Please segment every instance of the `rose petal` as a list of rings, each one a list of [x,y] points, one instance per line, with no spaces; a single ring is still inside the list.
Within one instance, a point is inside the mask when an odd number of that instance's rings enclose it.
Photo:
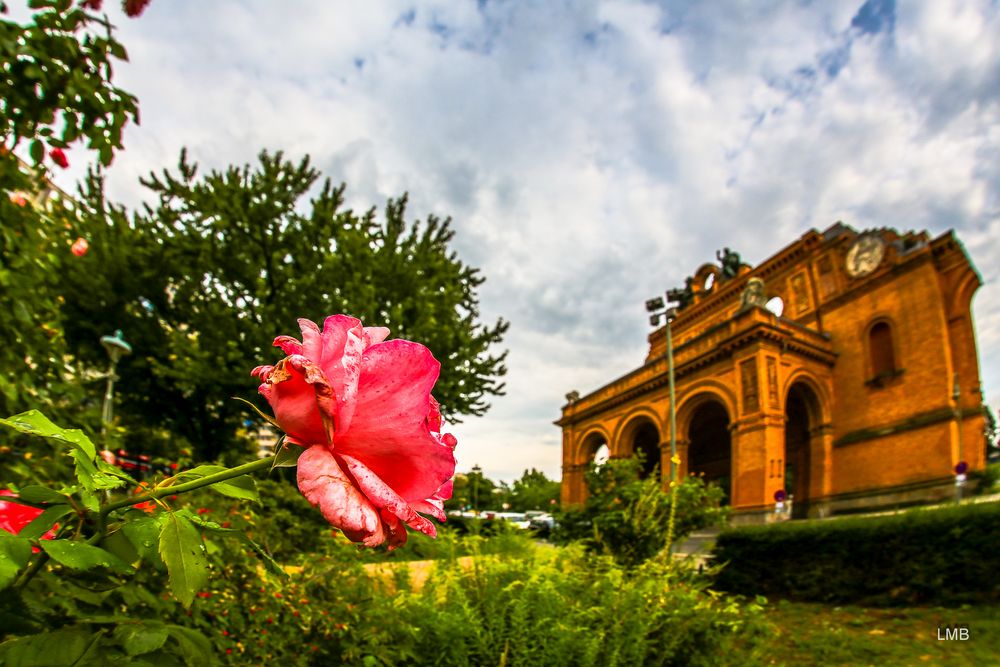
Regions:
[[[330,451],[325,446],[315,445],[305,450],[298,459],[297,470],[298,487],[311,504],[318,507],[325,518],[333,525],[341,529],[351,541],[363,543],[367,546],[375,546],[385,541],[385,533],[379,512],[343,471]]]
[[[335,438],[335,448],[338,453],[352,456],[361,462],[405,500],[413,501],[427,499],[454,474],[455,460],[451,449],[439,443],[427,428],[427,415],[431,412],[430,392],[439,374],[440,365],[425,346],[403,340],[394,340],[371,346],[366,352],[363,359],[354,420],[346,433],[338,428]]]
[[[358,487],[375,507],[381,510],[387,510],[413,528],[431,536],[436,536],[436,528],[430,521],[420,515],[410,507],[409,503],[399,495],[360,461],[348,455],[341,454],[340,457],[351,476],[356,482]]]
[[[373,345],[383,342],[390,332],[389,328],[383,327],[364,327],[364,347],[367,348]]]
[[[278,363],[271,371],[266,382],[260,386],[259,391],[268,401],[274,410],[276,421],[289,436],[301,442],[313,444],[323,444],[327,442],[327,433],[316,397],[316,391],[307,379],[302,369],[305,357],[288,357]],[[302,360],[297,363],[290,361],[295,359]]]
[[[333,315],[324,320],[322,355],[316,360],[321,365],[336,396],[337,402],[337,411],[336,420],[337,430],[342,432],[349,429],[355,411],[362,356],[365,348],[363,327],[358,319],[342,315]]]

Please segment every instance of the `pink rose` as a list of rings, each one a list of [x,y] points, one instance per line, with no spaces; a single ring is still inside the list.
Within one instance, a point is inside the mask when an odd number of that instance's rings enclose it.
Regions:
[[[43,510],[11,502],[0,501],[0,530],[16,535],[41,514]],[[55,536],[55,527],[43,535],[41,539],[50,539]],[[4,489],[0,489],[0,496],[14,496],[14,492]]]
[[[372,547],[387,541],[390,549],[405,543],[407,536],[403,523],[430,536],[436,536],[436,528],[421,512],[444,521],[443,501],[451,496],[455,462],[453,450],[457,440],[450,434],[440,434],[441,417],[438,405],[430,393],[439,375],[440,365],[425,346],[405,340],[384,341],[389,331],[383,327],[364,327],[356,318],[340,315],[326,318],[322,332],[311,320],[299,319],[303,342],[281,335],[273,343],[289,355],[273,366],[257,367],[252,374],[262,380],[259,390],[275,411],[275,418],[290,442],[307,448],[298,459],[298,486],[307,499],[321,510],[325,518],[353,541]]]

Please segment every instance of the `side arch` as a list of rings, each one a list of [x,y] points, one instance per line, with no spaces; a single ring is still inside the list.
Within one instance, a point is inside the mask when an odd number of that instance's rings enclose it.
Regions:
[[[607,444],[610,450],[611,444],[611,439],[607,430],[602,426],[596,425],[588,428],[578,437],[572,451],[573,451],[572,462],[575,464],[581,464],[586,465],[590,461],[597,450],[602,444]]]

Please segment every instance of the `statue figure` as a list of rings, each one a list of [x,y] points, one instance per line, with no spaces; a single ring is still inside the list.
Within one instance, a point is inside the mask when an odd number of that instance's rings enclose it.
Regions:
[[[720,263],[721,269],[721,279],[726,280],[730,278],[736,277],[741,264],[740,255],[727,247],[721,251],[717,251],[716,258]]]
[[[767,302],[767,297],[765,291],[765,284],[763,280],[759,278],[754,277],[749,279],[743,292],[741,298],[741,309],[755,306],[764,308]]]
[[[668,290],[667,296],[670,301],[678,303],[678,309],[682,309],[691,304],[694,297],[694,278],[690,276],[685,279],[685,288],[676,288]]]
[[[580,399],[580,395],[579,391],[574,390],[567,393],[565,397],[566,397],[567,404],[572,405]]]

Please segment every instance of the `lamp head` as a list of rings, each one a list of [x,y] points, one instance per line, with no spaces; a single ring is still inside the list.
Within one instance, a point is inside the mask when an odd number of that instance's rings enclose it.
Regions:
[[[656,297],[646,301],[645,305],[648,312],[652,312],[663,309],[665,307],[665,303],[663,297]]]
[[[102,336],[100,341],[106,350],[113,363],[123,356],[131,354],[133,348],[124,339],[121,330],[117,330],[113,336]]]

